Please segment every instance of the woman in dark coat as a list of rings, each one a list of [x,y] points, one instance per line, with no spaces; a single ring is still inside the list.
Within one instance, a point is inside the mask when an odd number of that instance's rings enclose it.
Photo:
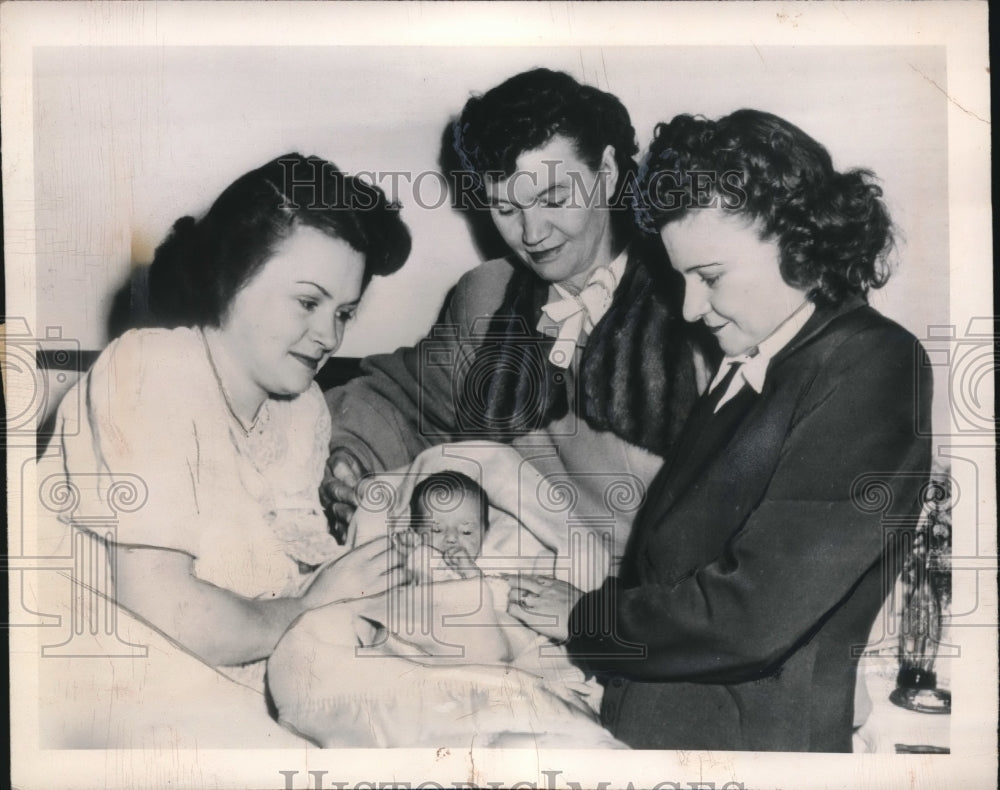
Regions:
[[[892,245],[891,221],[868,171],[836,172],[826,149],[783,118],[743,109],[715,122],[684,115],[658,127],[640,180],[647,227],[662,238],[672,265],[685,279],[685,319],[703,323],[716,337],[725,356],[709,390],[699,402],[637,516],[620,574],[586,596],[560,581],[525,576],[512,589],[509,611],[566,646],[580,664],[606,681],[601,720],[616,737],[636,748],[850,752],[857,661],[896,573],[891,545],[915,520],[930,464],[930,442],[917,428],[930,422],[931,372],[917,339],[867,305],[867,292],[884,284],[889,275],[886,257]]]

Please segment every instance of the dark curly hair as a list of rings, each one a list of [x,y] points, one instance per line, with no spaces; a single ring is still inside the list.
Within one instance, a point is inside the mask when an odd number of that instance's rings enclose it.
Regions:
[[[480,512],[480,517],[484,532],[489,529],[489,501],[482,487],[468,476],[460,472],[449,470],[429,475],[414,486],[410,501],[410,511],[414,527],[418,528],[427,524],[429,511],[450,511],[455,509],[468,497],[476,497]]]
[[[743,215],[759,226],[762,239],[776,239],[780,250],[780,268],[784,280],[793,287],[804,288],[815,303],[836,305],[853,295],[865,296],[870,289],[884,286],[890,275],[888,256],[893,246],[892,222],[870,170],[835,171],[827,149],[788,121],[765,112],[745,108],[715,121],[684,114],[657,126],[649,151],[640,168],[638,224],[652,234],[697,208],[718,207]]]
[[[404,263],[412,246],[409,231],[399,216],[398,206],[389,203],[381,189],[340,171],[332,162],[291,152],[247,173],[227,187],[200,221],[186,215],[176,222],[170,235],[157,249],[149,271],[149,302],[156,324],[163,326],[217,326],[237,292],[265,265],[277,247],[297,226],[308,226],[343,241],[365,256],[364,288],[373,276],[395,273]]]
[[[614,213],[616,234],[631,228],[634,192],[628,185],[634,186],[637,164],[634,158],[638,151],[634,130],[627,110],[617,97],[594,87],[581,84],[567,73],[538,68],[514,76],[480,96],[469,99],[453,126],[453,144],[461,168],[477,176],[475,183],[480,190],[484,188],[487,175],[509,177],[516,171],[516,160],[521,154],[544,146],[557,134],[573,141],[576,152],[591,170],[598,171],[606,145],[613,146],[619,174],[616,190],[610,204]]]

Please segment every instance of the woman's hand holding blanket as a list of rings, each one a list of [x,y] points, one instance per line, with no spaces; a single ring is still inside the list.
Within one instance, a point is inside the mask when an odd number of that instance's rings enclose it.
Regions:
[[[522,574],[506,578],[512,587],[508,597],[507,612],[533,630],[560,644],[568,639],[568,626],[570,613],[584,593],[569,583],[552,577]]]

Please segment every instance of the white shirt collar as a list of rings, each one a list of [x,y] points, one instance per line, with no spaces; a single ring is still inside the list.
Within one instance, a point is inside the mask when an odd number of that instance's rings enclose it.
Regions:
[[[796,336],[815,311],[815,305],[808,300],[798,308],[767,337],[754,348],[747,352],[736,356],[728,356],[723,359],[716,375],[709,386],[708,391],[714,390],[726,376],[731,364],[739,364],[740,366],[727,391],[716,406],[716,411],[726,402],[736,395],[745,383],[755,390],[759,395],[762,391],[770,361]]]
[[[586,282],[584,287],[596,281],[599,276],[599,272],[603,269],[611,270],[614,280],[614,290],[616,290],[622,279],[627,264],[628,256],[628,248],[626,247],[612,262],[603,267],[596,267],[591,273]],[[553,283],[553,288],[560,297],[565,298],[571,298],[577,295],[578,292],[571,291],[563,283]],[[604,314],[593,321],[596,324]]]
[[[596,267],[589,276],[584,287],[579,293],[575,293],[560,283],[553,283],[550,290],[550,301],[543,307],[537,330],[544,333],[551,328],[556,328],[556,337],[549,355],[551,363],[564,369],[569,367],[575,357],[577,347],[583,345],[589,334],[609,309],[615,292],[620,284],[628,262],[628,249],[626,248],[607,266]]]

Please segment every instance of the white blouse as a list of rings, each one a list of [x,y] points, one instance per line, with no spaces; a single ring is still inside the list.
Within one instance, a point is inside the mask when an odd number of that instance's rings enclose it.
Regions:
[[[301,566],[318,564],[344,552],[329,533],[317,494],[329,447],[330,416],[317,384],[296,398],[266,400],[254,426],[247,432],[233,417],[214,373],[200,329],[134,329],[109,345],[65,402],[82,402],[79,421],[71,409],[60,412],[58,428],[69,482],[80,499],[69,520],[117,544],[178,550],[193,557],[196,577],[248,598],[295,595],[309,577]],[[112,527],[98,517],[111,513],[116,517]]]

